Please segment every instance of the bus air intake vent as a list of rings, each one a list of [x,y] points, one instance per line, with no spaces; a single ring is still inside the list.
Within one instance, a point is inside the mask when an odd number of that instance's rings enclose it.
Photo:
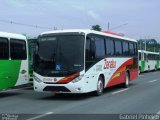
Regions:
[[[43,91],[55,91],[60,92],[58,91],[65,92],[72,92],[70,90],[63,86],[48,86],[44,88]]]

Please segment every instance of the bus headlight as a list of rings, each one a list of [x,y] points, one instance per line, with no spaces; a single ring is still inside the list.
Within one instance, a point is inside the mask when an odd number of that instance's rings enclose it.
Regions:
[[[33,78],[34,80],[40,83],[41,82],[43,81],[34,75]]]
[[[84,75],[81,75],[79,76],[73,80],[72,79],[72,83],[75,83],[79,81],[83,78]]]

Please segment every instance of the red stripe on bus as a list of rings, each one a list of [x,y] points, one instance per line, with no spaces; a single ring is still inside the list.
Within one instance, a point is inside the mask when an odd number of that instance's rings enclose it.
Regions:
[[[126,74],[127,69],[129,69],[126,67],[131,66],[132,67],[134,62],[134,58],[132,58],[130,59],[125,62],[115,71],[110,80],[107,84],[106,87],[109,87],[115,85],[120,84],[125,82]],[[134,78],[138,77],[138,68],[134,68],[133,71],[130,72],[130,74],[131,80],[136,79]],[[125,68],[127,68],[122,71],[119,71],[125,67]],[[121,74],[117,77],[114,77],[118,74]]]
[[[65,77],[57,82],[57,84],[66,84],[70,82],[74,79],[80,75],[80,73],[75,73],[75,74]]]

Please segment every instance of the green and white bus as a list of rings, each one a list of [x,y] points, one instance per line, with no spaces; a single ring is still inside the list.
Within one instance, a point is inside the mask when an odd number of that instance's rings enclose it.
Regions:
[[[28,68],[29,70],[28,61],[28,46],[27,41],[25,36],[17,34],[2,32],[0,32],[0,90],[2,90],[20,85],[25,84],[27,84],[29,81],[29,73]]]
[[[142,50],[138,50],[139,56],[139,71],[142,72],[154,70],[160,69],[160,54],[157,52],[153,52]]]

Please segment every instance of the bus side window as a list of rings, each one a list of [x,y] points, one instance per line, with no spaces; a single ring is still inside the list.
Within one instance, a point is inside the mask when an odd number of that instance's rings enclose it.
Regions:
[[[12,39],[10,41],[10,47],[11,59],[16,60],[26,60],[27,56],[26,47],[26,42],[22,40]]]
[[[159,60],[159,56],[158,54],[156,60]]]
[[[141,54],[141,52],[138,52],[139,58],[140,61],[142,59]]]
[[[153,54],[153,60],[156,60],[156,56],[157,55]]]
[[[106,40],[106,48],[107,56],[114,56],[114,41],[108,38],[104,39]]]
[[[95,46],[94,39],[88,36],[87,35],[86,44],[86,60],[91,60],[95,59]]]
[[[146,54],[146,60],[148,63],[149,58],[149,54]]]
[[[144,60],[143,58],[144,62],[145,61],[147,57],[146,58],[146,53],[143,53]]]
[[[91,47],[90,51],[91,55],[91,59],[93,59],[94,61],[95,57],[95,52],[96,50],[94,38],[91,38]]]
[[[121,41],[117,40],[115,40],[115,55],[118,56],[122,56],[122,46]]]
[[[130,56],[134,56],[135,55],[134,44],[133,43],[129,43],[129,52]]]
[[[123,43],[123,56],[128,56],[129,54],[129,47],[128,43],[129,42],[123,41],[122,45]]]
[[[0,59],[3,60],[8,60],[9,58],[9,44],[8,39],[4,38],[0,38]]]
[[[134,43],[134,51],[136,57],[138,53],[137,45],[138,44]]]
[[[99,37],[95,37],[95,43],[96,49],[95,54],[96,52],[96,58],[104,58],[105,56],[105,48],[104,39]]]
[[[88,37],[87,36],[86,43],[86,59],[88,60],[90,57],[90,51],[91,43],[90,45],[91,39]]]

